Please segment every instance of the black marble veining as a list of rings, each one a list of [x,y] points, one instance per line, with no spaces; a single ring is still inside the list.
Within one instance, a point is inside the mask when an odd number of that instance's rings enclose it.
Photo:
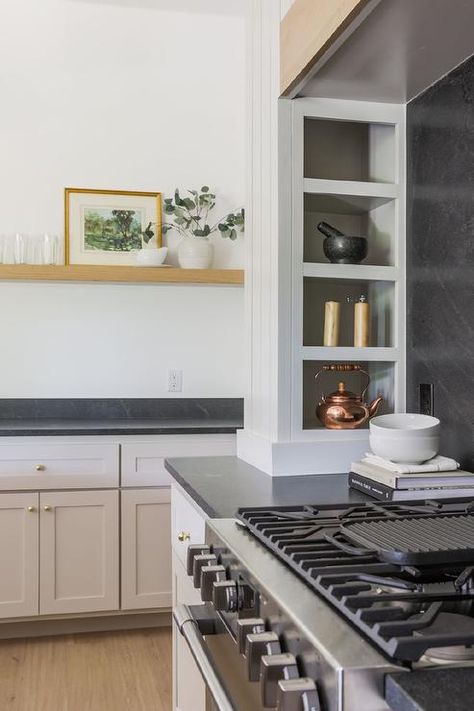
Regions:
[[[344,474],[273,477],[235,457],[203,457],[173,458],[165,461],[165,465],[168,471],[207,515],[214,518],[226,518],[233,517],[239,507],[255,506],[286,505],[308,503],[328,503],[365,502],[373,500],[363,494],[348,488],[348,475]]]
[[[243,401],[239,399],[207,399],[172,398],[164,399],[0,399],[0,436],[71,435],[129,435],[152,434],[201,434],[232,433],[243,426]]]
[[[407,382],[407,402],[409,411],[418,411],[418,387],[420,383],[434,383],[434,413],[442,422],[442,454],[456,458],[464,469],[474,470],[474,305],[474,58],[470,58],[411,102],[407,107],[408,161],[407,279],[408,283]]]

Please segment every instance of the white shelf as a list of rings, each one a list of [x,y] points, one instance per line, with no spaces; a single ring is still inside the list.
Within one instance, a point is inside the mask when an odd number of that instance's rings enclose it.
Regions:
[[[360,348],[354,347],[335,347],[313,346],[302,346],[300,350],[300,356],[302,361],[346,361],[395,362],[399,360],[400,356],[400,352],[398,348],[375,347]]]
[[[343,265],[328,263],[317,263],[305,262],[303,265],[303,276],[310,278],[333,279],[344,279],[356,281],[381,281],[396,282],[400,277],[400,272],[398,268],[394,267],[389,267],[369,265]]]
[[[333,180],[305,178],[303,184],[303,189],[305,194],[339,196],[345,198],[348,203],[359,209],[369,210],[390,200],[396,199],[399,194],[398,185],[391,183]]]

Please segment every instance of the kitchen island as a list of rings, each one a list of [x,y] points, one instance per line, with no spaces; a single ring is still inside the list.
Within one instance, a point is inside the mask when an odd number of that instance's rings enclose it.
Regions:
[[[293,639],[297,639],[302,629],[315,650],[330,650],[328,656],[338,669],[345,669],[344,702],[339,706],[331,690],[335,687],[327,668],[305,670],[306,676],[316,680],[322,709],[389,709],[393,711],[436,711],[453,708],[457,711],[471,711],[474,680],[472,661],[451,669],[423,657],[412,666],[380,653],[370,636],[364,635],[331,605],[273,555],[253,534],[231,520],[239,508],[313,504],[379,504],[373,499],[349,489],[346,474],[272,477],[232,456],[217,457],[170,458],[165,462],[166,468],[176,482],[174,489],[176,512],[173,518],[173,533],[180,532],[181,537],[173,535],[174,556],[173,560],[178,604],[198,604],[201,597],[185,571],[187,540],[198,548],[205,542],[216,550],[224,550],[235,558],[234,568],[244,572],[263,593],[259,617],[274,621],[281,614],[297,624]],[[204,693],[198,670],[192,666],[181,635],[174,628],[174,665],[183,669],[187,685],[179,686],[180,675],[175,675],[174,698],[180,702],[192,700],[198,710]],[[243,705],[235,708],[249,708],[249,698],[255,709],[259,709],[258,684],[248,684],[243,661],[240,656],[233,668],[242,667],[240,690]],[[348,565],[348,558],[336,552],[337,565]],[[207,520],[206,529],[195,518],[198,511]],[[290,518],[284,532],[288,541],[293,525]],[[365,668],[366,677],[358,679],[360,668]],[[222,667],[218,672],[225,678],[228,668]],[[308,694],[314,694],[314,688],[308,683]],[[365,561],[356,557],[356,568]],[[469,624],[471,617],[466,615],[464,623]],[[233,585],[229,580],[219,585]],[[217,656],[214,663],[219,667],[220,661]],[[370,581],[365,590],[370,592]],[[470,631],[463,627],[461,633]]]

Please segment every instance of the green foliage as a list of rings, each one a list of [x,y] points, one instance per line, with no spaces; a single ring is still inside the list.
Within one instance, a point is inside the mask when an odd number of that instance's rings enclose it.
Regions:
[[[152,240],[155,235],[154,231],[152,228],[152,222],[149,222],[149,223],[145,230],[142,231],[141,234],[143,241],[147,244]]]
[[[208,222],[209,214],[216,206],[216,195],[211,192],[209,187],[205,185],[199,190],[187,190],[188,195],[182,196],[178,188],[176,189],[173,197],[164,199],[164,213],[174,221],[162,224],[163,235],[172,229],[176,229],[181,236],[207,237],[216,232],[223,237],[233,240],[237,239],[237,231],[243,232],[245,225],[245,213],[243,208],[226,215],[214,224]]]

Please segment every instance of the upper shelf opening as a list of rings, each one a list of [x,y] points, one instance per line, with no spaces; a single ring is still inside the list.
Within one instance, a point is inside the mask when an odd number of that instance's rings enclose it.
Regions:
[[[371,123],[310,118],[304,118],[304,177],[330,180],[392,183],[396,182],[395,158],[395,126],[387,124]]]

